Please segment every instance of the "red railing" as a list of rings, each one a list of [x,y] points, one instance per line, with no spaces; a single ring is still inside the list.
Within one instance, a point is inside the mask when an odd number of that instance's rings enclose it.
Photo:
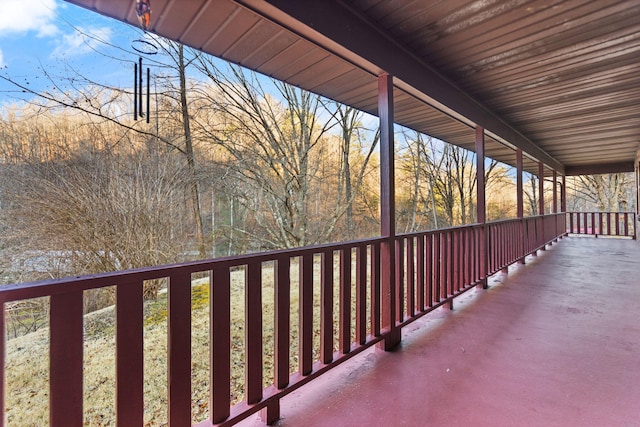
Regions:
[[[569,212],[568,217],[567,232],[571,234],[582,234],[598,236],[610,236],[629,237],[636,239],[636,212]]]
[[[396,237],[396,279],[398,295],[396,299],[398,315],[396,319],[399,326],[407,324],[434,309],[448,302],[482,280],[485,276],[486,269],[483,264],[484,254],[482,235],[484,228],[480,225],[471,225],[419,233],[406,234]]]
[[[279,400],[302,385],[385,338],[390,331],[383,326],[384,303],[389,301],[382,293],[381,250],[387,240],[378,238],[352,242],[210,260],[45,282],[10,285],[0,287],[0,328],[5,329],[5,303],[47,296],[50,302],[50,415],[50,426],[81,426],[83,422],[83,297],[85,292],[95,288],[115,287],[116,420],[119,425],[144,425],[143,320],[143,287],[145,281],[163,279],[168,283],[167,321],[168,419],[170,425],[191,425],[192,390],[191,341],[191,291],[193,277],[208,276],[210,293],[209,392],[209,418],[198,426],[231,425],[263,409],[263,419],[273,421],[279,417]],[[395,320],[391,328],[396,330],[418,318],[486,280],[489,275],[534,252],[565,233],[564,213],[402,235],[395,237],[395,299]],[[232,406],[231,390],[232,374],[231,353],[232,327],[244,329],[244,400]],[[231,323],[232,273],[236,275],[243,270],[244,317],[240,325]],[[0,341],[0,406],[4,413],[5,395],[5,341]],[[265,269],[272,272],[273,299],[267,302],[263,279]],[[274,330],[273,345],[266,348],[262,334],[267,324]],[[263,318],[264,304],[273,306],[273,318]],[[297,321],[291,319],[291,304],[297,306]],[[272,361],[269,365],[270,378],[264,378],[266,359]],[[294,356],[298,366],[292,371],[289,364]],[[293,322],[295,326],[296,344],[291,341]],[[297,302],[291,298],[293,287],[297,289]],[[4,425],[4,417],[0,417],[0,427]]]

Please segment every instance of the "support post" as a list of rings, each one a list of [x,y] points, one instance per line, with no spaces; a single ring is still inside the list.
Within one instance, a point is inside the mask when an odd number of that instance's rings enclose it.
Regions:
[[[393,77],[388,74],[381,74],[378,79],[378,109],[380,124],[380,198],[381,220],[381,237],[385,238],[380,247],[381,283],[381,292],[382,328],[388,334],[379,346],[387,351],[392,349],[400,343],[401,337],[401,331],[396,325],[396,293],[397,285],[395,281],[395,197],[394,174],[394,138],[393,125],[394,119],[393,96]]]
[[[566,213],[567,209],[566,198],[566,179],[565,175],[562,175],[561,190],[561,212],[562,212]]]
[[[635,169],[636,199],[636,213],[634,221],[633,234],[633,239],[636,240],[637,238],[638,221],[640,221],[640,205],[639,207],[640,199],[640,162],[638,159],[635,163]]]
[[[553,214],[558,213],[557,198],[557,174],[556,170],[553,170]]]
[[[479,255],[480,267],[481,284],[484,289],[488,288],[487,281],[487,254],[488,252],[486,234],[486,221],[485,166],[485,141],[484,128],[476,125],[475,136],[476,159],[477,201],[477,222],[481,224],[480,233],[480,251]]]
[[[521,149],[516,149],[516,169],[517,173],[516,178],[517,184],[516,188],[517,194],[517,218],[521,220],[524,216],[523,182],[523,153]],[[522,237],[522,253],[526,255],[527,239],[528,238],[525,234],[526,230],[523,221],[519,221],[520,233]],[[523,256],[518,263],[525,264],[525,257]]]
[[[544,198],[544,166],[542,162],[538,162],[538,176],[539,180],[538,191],[538,215],[545,215]]]
[[[557,192],[557,172],[554,168],[553,173],[553,194],[552,211],[554,215],[558,213]],[[554,218],[554,236],[558,236],[557,222],[558,224],[557,218]],[[553,241],[557,243],[557,237],[555,237]]]
[[[538,163],[539,191],[538,189],[539,196],[538,199],[539,206],[538,210],[539,215],[544,216],[545,212],[544,193],[544,165],[540,160]],[[541,219],[540,221],[542,241],[543,243],[541,249],[546,250],[545,234],[544,225],[544,219]]]
[[[565,175],[562,175],[561,189],[561,193],[560,197],[561,201],[561,212],[563,213],[564,219],[564,228],[562,231],[562,236],[563,238],[566,234],[567,227],[566,223],[567,219],[566,211],[567,213],[566,192],[566,179]]]

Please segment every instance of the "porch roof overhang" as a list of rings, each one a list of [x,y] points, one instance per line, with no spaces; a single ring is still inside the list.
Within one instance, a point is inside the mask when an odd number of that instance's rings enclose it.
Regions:
[[[480,126],[487,130],[486,155],[507,164],[515,164],[514,148],[525,152],[525,170],[538,174],[537,160],[563,174],[579,174],[633,171],[640,140],[640,7],[638,1],[478,0],[419,1],[415,0],[330,0],[303,2],[296,0],[152,0],[152,32],[362,110],[377,115],[377,76],[384,72],[394,76],[395,122],[473,151],[475,137],[471,127]],[[66,0],[116,19],[137,25],[134,0]]]

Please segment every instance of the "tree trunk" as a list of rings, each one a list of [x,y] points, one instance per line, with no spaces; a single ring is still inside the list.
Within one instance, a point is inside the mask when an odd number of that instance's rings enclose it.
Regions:
[[[206,248],[204,238],[204,231],[201,213],[199,188],[196,173],[195,159],[192,140],[187,98],[186,78],[184,56],[184,46],[178,43],[178,66],[180,82],[180,101],[185,141],[185,150],[190,176],[190,189],[193,214],[195,221],[199,255],[203,258],[206,256]]]

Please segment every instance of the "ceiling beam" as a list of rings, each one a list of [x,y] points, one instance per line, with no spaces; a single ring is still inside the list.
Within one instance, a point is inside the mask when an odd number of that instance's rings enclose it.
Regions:
[[[575,166],[565,166],[565,172],[566,176],[585,175],[605,174],[612,173],[619,173],[634,172],[634,161],[625,161],[627,162],[609,163]]]
[[[461,116],[475,124],[498,136],[514,148],[518,148],[560,173],[564,173],[564,165],[548,154],[525,136],[441,74],[434,68],[417,57],[363,17],[338,0],[328,0],[308,2],[297,0],[236,0],[241,4],[354,64],[376,75],[386,72],[394,76],[399,87],[404,83],[428,99],[423,100],[446,112],[453,112],[453,116]]]

